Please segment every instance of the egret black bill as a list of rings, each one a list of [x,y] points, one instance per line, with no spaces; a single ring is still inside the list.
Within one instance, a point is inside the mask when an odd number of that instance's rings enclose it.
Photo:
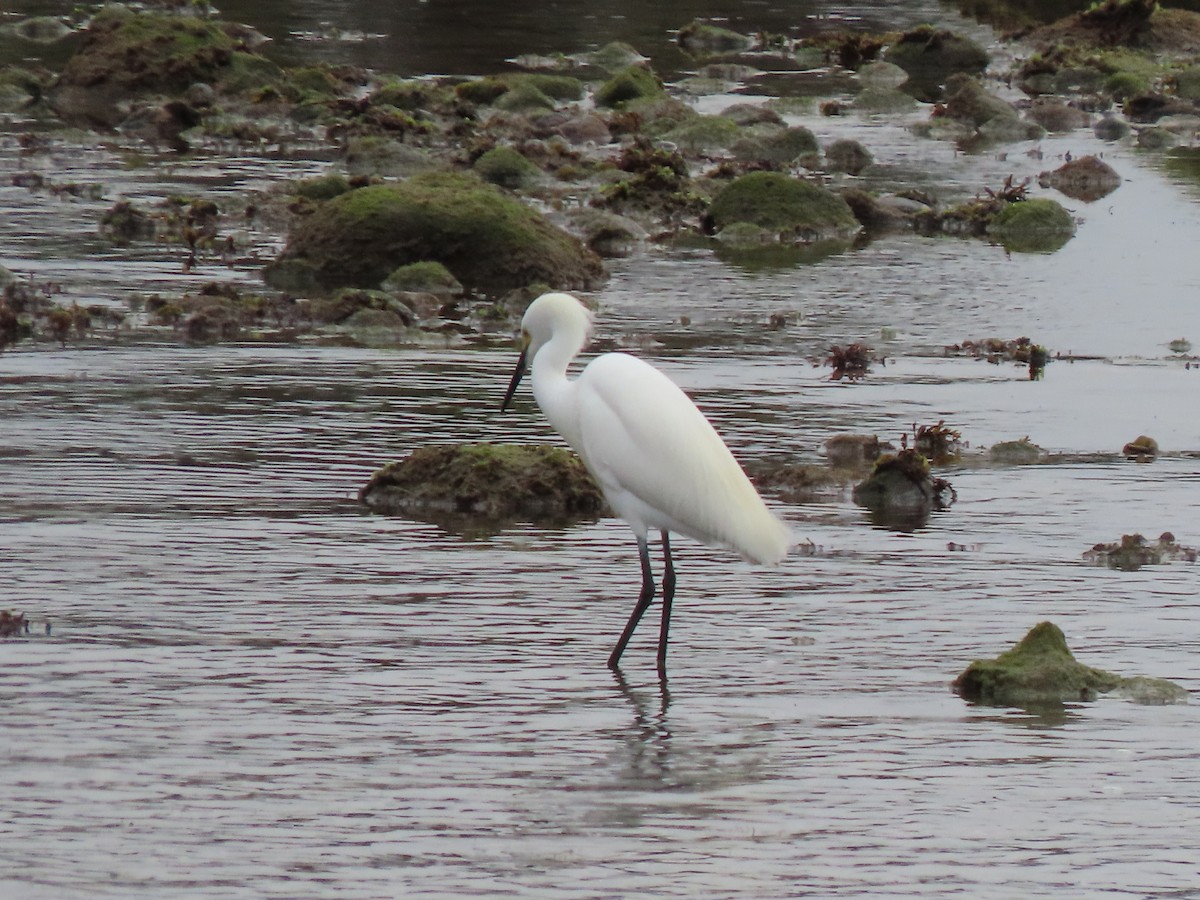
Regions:
[[[501,412],[506,411],[519,384],[527,370],[527,364],[528,348],[527,344],[522,350],[502,403]]]

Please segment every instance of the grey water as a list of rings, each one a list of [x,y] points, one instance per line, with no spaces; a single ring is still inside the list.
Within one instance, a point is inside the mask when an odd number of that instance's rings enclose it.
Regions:
[[[876,153],[878,185],[916,180],[959,193],[1053,167],[1064,153],[1103,152],[1125,183],[1097,205],[1066,201],[1081,220],[1077,236],[1054,255],[1014,255],[981,243],[898,235],[804,267],[749,271],[701,249],[657,248],[613,265],[612,281],[596,294],[599,335],[646,356],[682,383],[746,462],[783,458],[818,463],[825,438],[848,430],[890,437],[943,418],[973,446],[945,471],[959,501],[914,531],[880,528],[843,493],[805,504],[774,501],[800,545],[778,569],[762,569],[682,539],[668,681],[655,676],[651,626],[629,646],[621,679],[603,665],[637,592],[637,556],[628,528],[613,518],[553,529],[518,523],[493,532],[369,514],[354,500],[376,467],[428,442],[556,440],[526,392],[507,415],[497,410],[515,356],[510,348],[357,349],[295,345],[27,347],[0,355],[0,608],[27,614],[31,634],[0,640],[0,748],[5,786],[0,829],[0,896],[15,898],[817,896],[1193,896],[1200,890],[1200,769],[1196,762],[1197,705],[1145,706],[1112,699],[1033,710],[969,706],[949,684],[973,658],[995,656],[1043,619],[1060,624],[1080,661],[1119,673],[1159,676],[1200,691],[1197,567],[1180,562],[1125,573],[1083,564],[1084,550],[1134,531],[1200,544],[1200,370],[1165,347],[1174,338],[1197,339],[1197,194],[1151,156],[1078,133],[992,155],[907,139],[894,119],[804,117],[823,139],[854,135]],[[324,160],[210,153],[121,172],[112,142],[86,139],[49,157],[59,180],[105,179],[106,200],[57,199],[0,181],[0,264],[84,302],[121,302],[127,293],[182,290],[215,278],[254,284],[254,259],[182,273],[176,248],[150,246],[115,252],[90,235],[114,194],[151,197],[178,189],[228,196],[328,167]],[[1021,334],[1080,360],[1054,360],[1037,383],[1019,366],[944,356],[942,347],[970,338]],[[888,360],[860,382],[834,382],[821,362],[831,343],[868,341]],[[976,448],[1027,435],[1058,461],[1023,467],[993,467]],[[31,165],[14,144],[22,122],[0,126],[0,174]],[[1165,451],[1148,466],[1122,460],[1120,445],[1145,432]],[[691,17],[624,10],[622,21],[658,35]],[[543,6],[546,45],[574,51],[555,5]],[[247,243],[268,258],[273,237],[247,234]],[[393,28],[339,17],[339,28]]]

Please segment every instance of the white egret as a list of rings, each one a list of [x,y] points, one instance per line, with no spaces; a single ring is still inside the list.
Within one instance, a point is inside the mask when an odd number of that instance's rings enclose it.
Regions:
[[[657,659],[660,670],[664,669],[675,576],[668,533],[675,532],[708,544],[731,548],[750,561],[774,566],[788,553],[791,537],[788,527],[770,511],[711,424],[677,385],[650,364],[626,353],[606,353],[592,360],[575,381],[567,378],[567,368],[587,341],[593,316],[573,295],[550,292],[535,299],[522,318],[522,351],[501,407],[506,410],[529,364],[534,398],[552,426],[580,456],[613,510],[630,525],[637,539],[643,582],[638,601],[607,663],[615,670],[626,646],[656,592],[647,543],[651,528],[661,532],[664,559],[663,602]]]

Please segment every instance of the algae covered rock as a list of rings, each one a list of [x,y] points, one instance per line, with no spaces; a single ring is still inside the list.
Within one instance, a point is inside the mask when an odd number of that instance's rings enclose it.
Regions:
[[[665,96],[665,92],[661,83],[655,74],[649,69],[640,65],[632,65],[616,73],[595,92],[595,102],[600,107],[612,107],[634,101],[652,99]]]
[[[1042,449],[1027,437],[1021,439],[999,442],[993,445],[989,450],[989,459],[994,463],[1001,465],[1025,465],[1037,463],[1041,458],[1043,453]]]
[[[880,456],[870,475],[854,487],[852,497],[855,503],[877,512],[901,514],[919,514],[946,508],[954,501],[956,494],[948,482],[931,474],[929,464],[925,457],[914,449],[903,449],[897,453]]]
[[[1024,707],[1095,699],[1099,694],[1112,693],[1140,702],[1161,704],[1186,701],[1187,691],[1169,681],[1140,677],[1126,678],[1080,664],[1073,656],[1059,627],[1050,622],[1042,622],[1029,631],[1019,643],[993,660],[975,660],[954,680],[953,689],[966,700],[988,705]]]
[[[260,84],[280,69],[250,51],[244,27],[193,16],[177,16],[147,11],[136,11],[115,4],[106,7],[91,20],[78,49],[65,66],[55,87],[47,95],[52,108],[68,121],[111,126],[123,119],[122,101],[139,94],[183,93],[194,82],[215,83],[247,68],[261,72]]]
[[[453,297],[459,296],[464,292],[461,284],[442,263],[431,261],[423,261],[398,267],[384,280],[382,287],[384,291],[410,293],[426,293],[438,296]]]
[[[406,459],[388,464],[375,473],[360,491],[359,500],[374,511],[423,518],[446,516],[470,517],[487,520],[561,520],[596,517],[604,508],[603,498],[579,457],[564,448],[541,445],[473,443],[418,447]]]
[[[859,175],[874,162],[873,156],[860,142],[850,139],[838,139],[825,148],[826,167],[829,171],[842,172],[852,175]]]
[[[1067,162],[1056,170],[1040,173],[1039,184],[1043,187],[1053,187],[1068,197],[1086,202],[1093,202],[1106,196],[1114,191],[1121,183],[1120,175],[1108,164],[1094,155],[1088,155]]]
[[[923,25],[902,35],[886,52],[884,60],[903,69],[910,77],[906,88],[922,99],[935,97],[941,84],[951,75],[957,73],[977,74],[983,72],[989,62],[988,53],[980,45],[969,39],[946,30],[940,30],[928,25]]]
[[[830,466],[846,468],[861,468],[873,465],[880,455],[882,448],[878,436],[873,434],[838,434],[827,439],[825,443],[826,458]]]
[[[518,189],[527,185],[540,175],[540,170],[521,153],[509,146],[498,146],[484,153],[475,163],[473,167],[476,173],[486,181],[505,188]]]
[[[1091,126],[1091,117],[1087,112],[1058,101],[1040,101],[1034,103],[1027,112],[1028,117],[1048,132],[1055,133],[1066,133],[1078,128]]]
[[[816,184],[773,172],[752,172],[733,181],[714,198],[708,214],[714,227],[718,232],[735,223],[748,223],[796,240],[811,241],[851,237],[860,227],[850,207],[842,197]]]
[[[691,118],[665,133],[662,137],[682,150],[693,153],[699,153],[726,148],[734,144],[741,134],[741,129],[732,119],[722,116],[702,116]]]
[[[996,95],[988,92],[976,78],[959,74],[946,81],[945,92],[944,116],[980,127],[997,118],[1017,121],[1018,113],[1014,106]]]
[[[548,222],[542,215],[472,175],[436,172],[416,176],[402,183],[371,185],[334,197],[294,227],[283,254],[265,270],[267,282],[282,289],[327,291],[341,286],[375,288],[400,265],[429,260],[442,263],[465,288],[494,296],[539,280],[554,288],[579,289],[602,281],[603,271],[599,258],[575,238]]]
[[[737,159],[748,162],[763,163],[776,166],[798,164],[812,169],[818,164],[820,152],[819,144],[813,132],[801,125],[744,137],[734,143],[731,149]]]
[[[753,39],[732,30],[696,19],[678,31],[677,40],[680,46],[689,53],[701,56],[734,53],[749,49],[754,43]]]
[[[1051,252],[1060,248],[1075,234],[1075,222],[1070,213],[1053,199],[1036,198],[1007,203],[988,224],[988,233],[1009,250],[1019,252]]]
[[[583,54],[579,57],[579,62],[602,70],[609,73],[613,73],[630,66],[644,64],[649,60],[628,43],[616,41],[607,44],[594,52]]]

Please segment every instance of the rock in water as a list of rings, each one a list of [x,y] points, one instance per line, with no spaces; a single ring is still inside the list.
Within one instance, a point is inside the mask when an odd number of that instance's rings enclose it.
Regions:
[[[1092,700],[1101,694],[1109,693],[1142,703],[1159,704],[1187,701],[1187,692],[1173,682],[1142,677],[1126,678],[1078,663],[1067,646],[1063,631],[1051,622],[1042,622],[1029,631],[1025,637],[1011,649],[991,660],[975,660],[953,682],[953,689],[966,700],[989,705],[1027,707],[1042,704]]]

